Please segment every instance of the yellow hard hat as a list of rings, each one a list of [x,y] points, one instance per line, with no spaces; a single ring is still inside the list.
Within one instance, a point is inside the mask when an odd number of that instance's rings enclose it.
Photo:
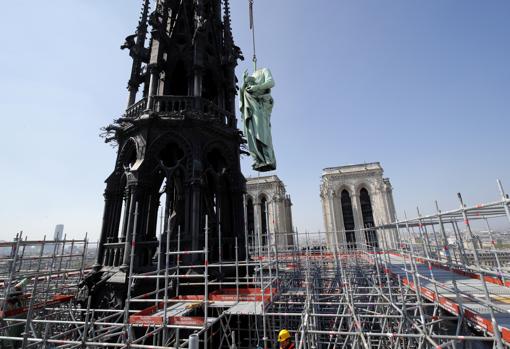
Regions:
[[[278,337],[278,342],[282,342],[290,338],[291,338],[291,336],[288,330],[284,329],[280,331]]]

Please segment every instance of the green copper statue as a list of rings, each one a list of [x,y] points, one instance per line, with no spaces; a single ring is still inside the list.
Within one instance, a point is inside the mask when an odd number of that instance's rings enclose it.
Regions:
[[[240,108],[242,113],[244,124],[244,134],[248,142],[248,148],[254,161],[252,166],[254,170],[261,172],[271,171],[276,169],[276,161],[272,143],[270,119],[274,101],[271,95],[271,90],[275,85],[271,72],[266,67],[255,71],[251,76],[245,71],[244,76],[244,82],[240,92]]]

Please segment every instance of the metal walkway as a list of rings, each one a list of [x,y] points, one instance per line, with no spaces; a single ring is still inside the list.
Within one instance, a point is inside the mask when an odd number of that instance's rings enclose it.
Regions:
[[[381,256],[388,273],[395,277],[399,277],[404,285],[408,285],[422,297],[432,302],[438,301],[441,307],[455,315],[462,316],[479,329],[494,335],[494,324],[498,326],[502,338],[505,342],[510,343],[510,288],[496,283],[492,280],[482,280],[478,275],[450,270],[445,266],[430,262],[413,260],[408,256],[386,253]],[[490,299],[486,298],[485,287],[487,287]],[[494,320],[491,315],[491,308],[494,315]]]

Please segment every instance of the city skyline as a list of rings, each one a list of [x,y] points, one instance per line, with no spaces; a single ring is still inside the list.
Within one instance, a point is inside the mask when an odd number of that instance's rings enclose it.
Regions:
[[[397,215],[415,216],[417,204],[425,214],[433,212],[436,198],[443,210],[458,208],[456,192],[462,192],[468,205],[499,199],[496,181],[499,177],[510,191],[510,165],[507,160],[510,93],[509,49],[506,43],[510,28],[506,18],[510,5],[502,0],[488,4],[475,1],[443,2],[395,1],[391,3],[346,1],[323,1],[320,6],[292,1],[260,1],[254,2],[259,66],[270,67],[277,83],[274,90],[273,135],[278,166],[276,173],[286,185],[293,202],[294,223],[300,231],[324,229],[318,188],[323,168],[350,164],[379,161],[393,184]],[[11,240],[20,229],[32,237],[51,236],[55,225],[62,223],[71,237],[98,236],[102,218],[104,181],[111,171],[115,152],[98,137],[101,128],[122,114],[127,100],[126,85],[130,69],[128,52],[118,50],[124,38],[133,32],[140,7],[139,1],[59,1],[50,6],[36,2],[5,4],[0,29],[9,34],[6,46],[15,55],[1,55],[0,60],[4,73],[0,96],[6,133],[0,142],[6,153],[1,173],[0,240]],[[238,79],[245,69],[251,69],[251,36],[248,26],[247,1],[231,1],[234,35],[246,58],[237,69]],[[252,160],[243,156],[242,163],[244,176],[258,176],[250,168]],[[25,13],[26,26],[19,26],[16,18],[8,13]]]

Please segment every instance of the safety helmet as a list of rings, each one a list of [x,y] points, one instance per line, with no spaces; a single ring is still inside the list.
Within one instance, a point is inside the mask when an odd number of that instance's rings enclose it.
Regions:
[[[278,337],[278,342],[283,342],[288,339],[292,337],[291,336],[288,330],[284,329],[280,331]]]

